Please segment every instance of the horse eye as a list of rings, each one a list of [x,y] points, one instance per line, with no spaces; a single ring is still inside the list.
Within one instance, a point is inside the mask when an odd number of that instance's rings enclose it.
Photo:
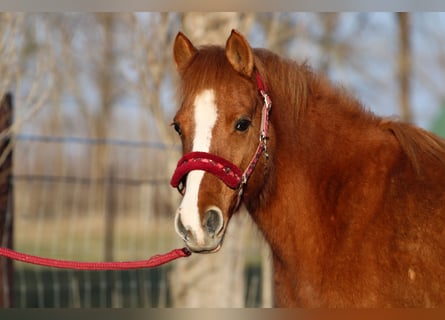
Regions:
[[[174,129],[178,134],[180,136],[182,135],[182,131],[180,125],[178,123],[174,122],[173,124],[172,122],[172,127],[173,125]]]
[[[243,118],[243,119],[238,120],[235,124],[235,129],[238,131],[243,132],[247,130],[250,126],[251,125],[251,121],[248,119]]]

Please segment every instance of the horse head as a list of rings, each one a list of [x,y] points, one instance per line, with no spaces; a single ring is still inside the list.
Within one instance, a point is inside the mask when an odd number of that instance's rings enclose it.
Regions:
[[[180,187],[183,197],[175,216],[175,227],[177,232],[192,251],[207,253],[218,251],[221,247],[228,223],[231,217],[238,209],[243,197],[257,195],[263,177],[267,169],[267,161],[261,154],[267,154],[266,146],[269,142],[269,113],[271,102],[260,74],[261,64],[256,58],[252,49],[244,37],[233,30],[224,47],[210,46],[196,48],[184,34],[178,33],[174,45],[174,58],[181,81],[181,105],[173,120],[173,126],[181,138],[183,155],[171,180],[173,186]],[[247,187],[247,180],[251,181]]]

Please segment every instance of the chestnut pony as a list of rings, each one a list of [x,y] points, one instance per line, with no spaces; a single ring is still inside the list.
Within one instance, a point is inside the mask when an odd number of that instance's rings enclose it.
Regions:
[[[175,228],[192,252],[210,253],[219,251],[230,218],[244,204],[271,247],[274,271],[275,300],[276,306],[325,307],[409,307],[445,305],[445,141],[426,131],[409,124],[379,117],[364,109],[359,101],[308,67],[280,57],[266,49],[252,49],[244,37],[233,30],[224,47],[212,46],[195,47],[184,34],[178,33],[174,45],[174,57],[181,81],[181,106],[172,123],[181,138],[184,153],[170,183],[181,190],[183,198],[175,217]]]

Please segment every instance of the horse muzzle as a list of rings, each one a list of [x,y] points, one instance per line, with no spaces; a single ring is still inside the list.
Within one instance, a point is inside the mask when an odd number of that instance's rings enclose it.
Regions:
[[[177,232],[191,251],[197,253],[213,253],[219,251],[222,245],[225,231],[225,225],[223,216],[220,209],[212,206],[205,214],[203,223],[198,227],[185,226],[181,218],[181,208],[178,209],[175,220],[175,227]]]

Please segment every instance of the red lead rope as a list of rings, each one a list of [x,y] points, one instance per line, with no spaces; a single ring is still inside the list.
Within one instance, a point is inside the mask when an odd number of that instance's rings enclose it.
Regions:
[[[191,255],[191,253],[187,248],[175,249],[167,253],[156,255],[146,260],[115,262],[82,262],[65,260],[51,259],[22,253],[6,248],[0,248],[0,256],[2,256],[19,261],[32,264],[50,267],[67,269],[86,270],[124,270],[144,268],[151,268],[159,266],[182,257],[187,257]]]

